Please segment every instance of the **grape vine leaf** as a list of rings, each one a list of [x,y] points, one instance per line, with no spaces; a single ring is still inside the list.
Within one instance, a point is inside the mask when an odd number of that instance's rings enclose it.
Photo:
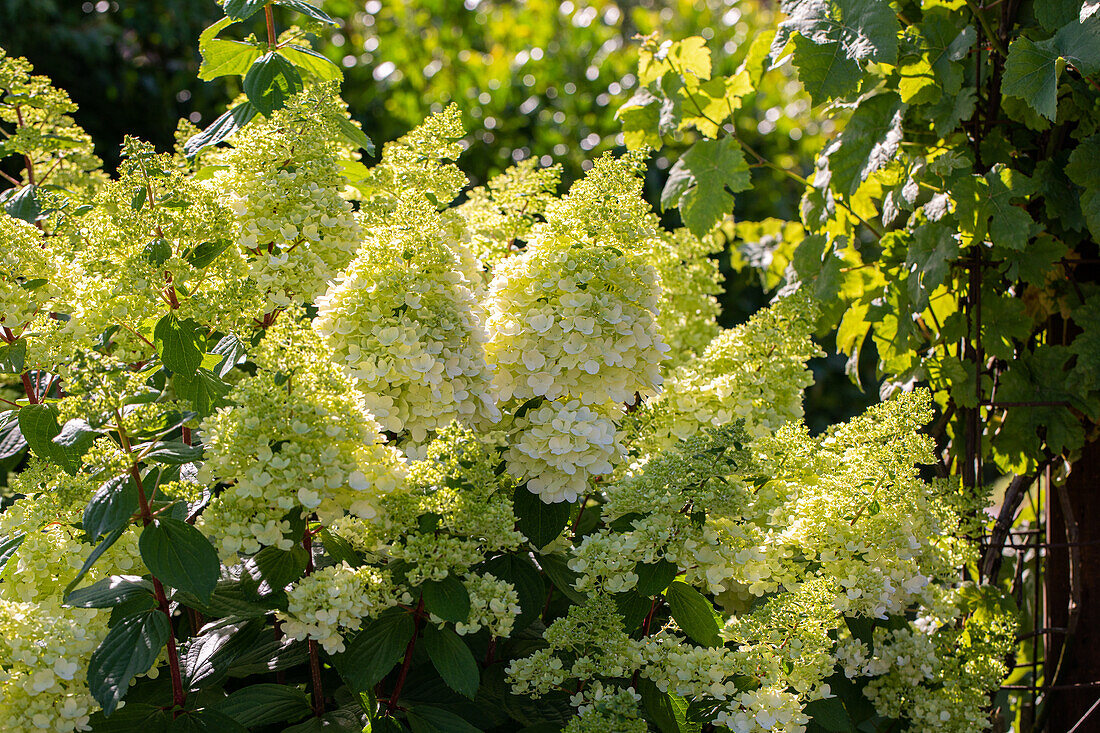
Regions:
[[[799,79],[810,96],[814,105],[819,105],[831,99],[844,96],[858,89],[862,73],[859,63],[845,56],[839,43],[835,42],[817,44],[797,33],[792,40],[795,47],[794,61],[798,71]]]
[[[733,209],[734,193],[748,189],[750,185],[750,170],[740,147],[732,137],[726,137],[719,140],[699,140],[672,167],[661,197],[662,210],[678,206],[684,223],[696,237],[703,237]]]
[[[1038,42],[1022,37],[1011,43],[1006,61],[1002,86],[1004,94],[1022,99],[1037,112],[1052,122],[1056,119],[1058,79],[1066,64],[1071,64],[1083,75],[1090,76],[1100,72],[1100,16],[1091,16],[1086,19],[1073,21],[1064,26],[1051,38]]]
[[[846,196],[851,196],[869,176],[890,161],[896,154],[902,139],[902,119],[905,106],[898,94],[890,92],[872,97],[861,103],[852,116],[841,135],[828,146],[821,157],[827,161],[833,189]]]
[[[787,0],[782,7],[789,17],[781,23],[771,46],[770,56],[775,64],[790,41],[794,43],[793,61],[798,70],[799,77],[815,105],[836,97],[846,95],[858,88],[862,76],[861,61],[895,64],[898,53],[898,19],[889,4],[878,0]]]
[[[959,245],[952,228],[938,222],[925,224],[916,229],[912,241],[907,249],[908,286],[910,299],[922,310],[927,306],[930,294],[946,281],[952,261],[958,257]]]
[[[1012,42],[1005,62],[1002,89],[1004,94],[1021,99],[1039,114],[1052,121],[1056,118],[1058,78],[1065,64],[1048,42],[1035,43],[1026,37],[1021,37]]]
[[[1100,168],[1096,165],[1100,158],[1100,133],[1083,140],[1070,155],[1065,171],[1071,181],[1085,189],[1079,200],[1087,226],[1094,237],[1100,238]]]
[[[889,3],[878,0],[787,0],[782,7],[789,17],[781,23],[772,46],[772,58],[777,58],[795,32],[816,45],[830,46],[837,43],[836,51],[853,60],[865,60],[893,64],[897,60],[899,23]]]
[[[953,20],[951,11],[944,7],[936,6],[925,11],[921,25],[921,30],[926,57],[944,93],[948,95],[958,94],[962,86],[965,71],[960,63],[976,40],[976,32],[973,26],[967,26],[960,31],[957,23]]]

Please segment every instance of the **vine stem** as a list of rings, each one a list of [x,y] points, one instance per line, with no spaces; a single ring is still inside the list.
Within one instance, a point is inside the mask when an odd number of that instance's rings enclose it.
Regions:
[[[975,18],[980,24],[984,31],[986,36],[996,51],[1003,56],[1007,55],[1005,49],[996,34],[994,34],[989,24],[988,20],[984,15],[974,0],[964,0]]]
[[[178,708],[182,707],[186,700],[186,693],[183,687],[178,654],[174,632],[171,627],[172,619],[171,611],[163,585],[156,577],[151,575],[154,589],[154,596],[160,609],[168,619],[170,630],[167,640],[167,648],[171,681],[173,692],[173,703]],[[142,526],[147,526],[154,520],[143,485],[137,462],[131,461],[130,474],[134,481],[137,489]],[[133,450],[124,426],[121,414],[115,410],[116,426],[122,446],[128,457],[133,455]],[[178,715],[179,709],[173,715]]]
[[[387,715],[392,715],[397,708],[401,692],[410,668],[417,637],[421,627],[424,607],[423,595],[421,593],[414,615],[414,632],[408,643],[400,670],[392,693],[387,703]]]
[[[322,684],[320,660],[317,642],[310,638],[307,642],[310,660],[312,699],[312,706],[315,717],[321,717],[324,712],[324,696]],[[302,545],[307,555],[307,562],[305,576],[311,575],[314,570],[314,565],[312,555],[312,536],[307,526],[303,534]]]

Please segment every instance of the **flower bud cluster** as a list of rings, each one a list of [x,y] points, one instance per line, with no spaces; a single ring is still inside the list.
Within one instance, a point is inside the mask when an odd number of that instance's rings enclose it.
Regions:
[[[513,584],[499,579],[490,574],[470,574],[463,581],[470,597],[470,612],[466,621],[455,623],[455,630],[460,635],[473,634],[485,628],[491,637],[508,637],[511,633],[517,616],[522,612],[518,595]]]
[[[353,568],[346,563],[316,570],[299,581],[288,592],[288,610],[277,614],[284,633],[293,639],[316,639],[329,655],[344,651],[343,633],[358,630],[364,617],[373,616],[402,601],[388,576],[372,566]]]
[[[68,259],[56,256],[49,241],[44,239],[38,229],[25,222],[4,214],[0,218],[0,326],[16,337],[22,335],[25,326],[44,310],[56,309],[69,313],[72,292],[80,279],[80,272]]]
[[[645,721],[640,715],[641,696],[632,689],[608,685],[606,686],[600,681],[596,681],[593,685],[571,696],[570,703],[577,709],[577,717],[571,719],[563,733],[646,733],[648,727]]]
[[[543,635],[548,647],[537,651],[530,656],[512,661],[507,672],[514,694],[540,697],[569,679],[579,680],[629,678],[644,662],[640,643],[630,638],[623,629],[623,622],[610,595],[588,596],[584,604],[570,606],[568,613],[554,621]]]

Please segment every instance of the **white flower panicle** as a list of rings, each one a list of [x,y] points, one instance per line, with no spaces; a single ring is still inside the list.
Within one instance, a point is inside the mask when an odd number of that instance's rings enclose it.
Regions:
[[[700,356],[690,359],[671,373],[660,396],[649,402],[636,418],[643,425],[635,442],[643,454],[671,446],[678,440],[697,434],[705,427],[719,427],[741,420],[746,431],[753,436],[765,435],[802,416],[802,391],[812,383],[812,374],[805,364],[809,359],[823,354],[811,339],[817,314],[816,307],[806,293],[797,292],[780,299],[752,316],[745,324],[722,332],[712,340]]]
[[[301,539],[286,536],[291,520],[315,511],[323,522],[330,522],[347,512],[368,520],[376,516],[381,497],[401,486],[405,472],[396,449],[382,445],[379,428],[361,396],[331,362],[332,355],[292,309],[268,333],[256,358],[261,368],[255,376],[242,380],[229,396],[236,406],[222,409],[202,423],[201,430],[208,454],[199,478],[230,483],[204,514],[204,531],[216,538],[223,554],[254,553],[267,544],[287,550]]]
[[[324,293],[330,280],[351,261],[360,244],[361,232],[350,203],[341,196],[347,182],[338,164],[332,139],[338,138],[329,116],[346,114],[332,86],[320,85],[295,96],[269,118],[249,125],[234,137],[234,147],[220,159],[229,168],[210,179],[211,186],[220,191],[237,218],[237,245],[250,261],[250,276],[266,296],[268,310],[315,299]]]
[[[456,420],[474,426],[495,422],[500,417],[490,392],[490,376],[484,353],[485,338],[480,307],[463,276],[458,271],[454,251],[436,238],[408,232],[403,235],[385,232],[367,239],[359,255],[319,303],[314,328],[332,348],[335,360],[364,394],[364,399],[385,430],[399,434],[407,432],[414,444],[424,443],[432,434]]]
[[[608,402],[634,404],[637,395],[653,395],[661,383],[659,365],[667,349],[656,330],[655,317],[660,290],[655,271],[641,260],[613,246],[557,239],[537,242],[525,255],[504,262],[495,273],[488,296],[488,359],[497,367],[493,383],[501,400],[544,397],[550,400],[574,399],[585,405],[602,405]]]
[[[615,420],[608,415],[622,414],[622,406],[615,404],[586,406],[575,400],[565,402],[542,400],[539,404],[514,418],[514,435],[505,454],[510,473],[527,480],[527,488],[548,503],[564,501],[572,502],[584,493],[592,478],[611,472],[624,455]]]

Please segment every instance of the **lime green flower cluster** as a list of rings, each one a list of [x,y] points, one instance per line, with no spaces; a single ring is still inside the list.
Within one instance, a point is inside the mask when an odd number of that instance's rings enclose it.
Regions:
[[[397,434],[407,433],[413,444],[423,444],[431,434],[457,420],[473,426],[493,424],[500,415],[490,394],[490,374],[485,358],[481,310],[467,282],[461,276],[453,249],[440,240],[412,232],[401,235],[389,232],[383,238],[367,237],[356,259],[324,297],[319,299],[315,329],[332,348],[337,361],[365,395],[367,405],[385,430]]]
[[[327,522],[349,512],[366,520],[376,516],[380,497],[400,487],[404,472],[397,450],[382,444],[381,432],[361,396],[333,364],[331,353],[313,334],[308,321],[298,320],[299,311],[290,311],[269,331],[257,355],[258,373],[241,381],[229,396],[235,406],[221,409],[202,423],[201,429],[208,455],[199,476],[203,482],[220,481],[230,483],[203,515],[205,532],[216,539],[223,554],[254,553],[267,544],[288,550],[302,538],[287,536],[293,522],[314,511]]]
[[[607,686],[597,681],[594,685],[570,697],[570,704],[576,708],[577,714],[566,727],[564,733],[646,733],[648,727],[645,721],[639,714],[640,695],[631,688]]]
[[[228,168],[209,179],[209,186],[220,194],[237,219],[236,245],[249,261],[250,277],[265,297],[267,310],[313,300],[324,293],[333,277],[350,262],[360,244],[361,232],[350,203],[341,196],[348,182],[337,162],[341,148],[331,143],[336,136],[331,116],[346,114],[334,87],[321,85],[291,99],[286,106],[271,117],[246,128],[235,138],[234,147],[217,161]]]
[[[344,651],[344,634],[358,630],[366,617],[374,616],[400,602],[408,603],[412,598],[398,596],[390,579],[376,568],[368,566],[353,568],[345,563],[316,570],[296,583],[288,592],[288,606],[286,611],[277,614],[284,633],[291,638],[316,640],[330,655]]]
[[[648,403],[635,419],[641,424],[635,443],[642,454],[666,448],[711,426],[720,426],[742,419],[745,431],[754,436],[765,435],[802,416],[802,391],[812,383],[812,375],[806,364],[809,358],[824,354],[811,339],[817,314],[816,307],[806,294],[796,293],[777,300],[772,306],[758,312],[744,324],[722,332],[708,344],[701,355],[688,359],[670,373],[662,395]]]

